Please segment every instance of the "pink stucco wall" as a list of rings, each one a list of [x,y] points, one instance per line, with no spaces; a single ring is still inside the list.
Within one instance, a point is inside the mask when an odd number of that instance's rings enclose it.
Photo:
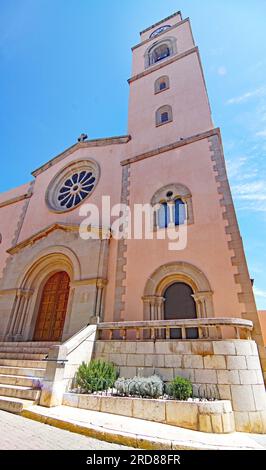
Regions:
[[[25,202],[25,199],[20,201],[4,206],[0,208],[0,232],[1,236],[0,251],[0,278],[1,278],[3,271],[8,255],[6,252],[11,247],[13,239],[17,230],[20,217],[22,213]],[[0,194],[0,204],[2,204],[27,193],[30,184],[26,184],[19,187],[13,189],[7,192]]]
[[[130,198],[132,210],[134,202],[142,203],[149,202],[157,189],[172,182],[178,182],[187,186],[191,192],[195,223],[188,226],[188,244],[185,250],[179,251],[168,251],[168,240],[156,240],[151,241],[139,240],[128,240],[126,310],[127,320],[142,319],[142,298],[146,282],[154,270],[165,263],[176,261],[185,261],[199,268],[209,280],[214,293],[213,302],[216,316],[241,316],[241,311],[237,296],[238,289],[234,282],[235,269],[231,262],[231,255],[227,245],[229,238],[225,233],[225,224],[219,202],[220,197],[217,192],[217,185],[212,167],[211,155],[208,141],[204,140],[179,149],[144,160],[132,165],[130,180]],[[149,175],[144,185],[143,181],[144,175]]]

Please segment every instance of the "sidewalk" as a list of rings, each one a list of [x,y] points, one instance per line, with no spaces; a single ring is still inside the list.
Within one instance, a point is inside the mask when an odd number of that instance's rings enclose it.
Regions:
[[[146,449],[207,450],[265,450],[265,447],[256,442],[254,435],[250,435],[242,433],[224,434],[212,434],[199,432],[153,422],[132,418],[104,413],[63,406],[52,408],[47,408],[39,406],[34,406],[23,411],[22,416],[57,427],[98,439],[131,447]]]

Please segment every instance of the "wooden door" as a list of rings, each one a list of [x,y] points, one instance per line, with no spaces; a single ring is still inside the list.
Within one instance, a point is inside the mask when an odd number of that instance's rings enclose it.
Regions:
[[[41,299],[38,315],[35,328],[34,337],[34,341],[60,341],[62,336],[64,325],[67,308],[69,293],[69,286],[70,278],[66,272],[58,272],[50,277],[44,286]]]
[[[196,305],[194,300],[192,296],[193,295],[193,291],[190,286],[184,283],[180,282],[176,282],[167,288],[164,295],[165,299],[165,313],[164,317],[168,320],[181,319],[190,319],[197,318]],[[198,337],[198,332],[197,328],[187,328],[187,338],[192,339]],[[171,338],[181,338],[181,330],[173,329],[171,334]]]

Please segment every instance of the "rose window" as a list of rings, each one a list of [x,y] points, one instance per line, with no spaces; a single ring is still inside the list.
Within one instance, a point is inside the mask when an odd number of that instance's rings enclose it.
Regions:
[[[92,194],[99,180],[100,170],[98,165],[95,161],[87,160],[80,160],[62,169],[53,179],[49,185],[46,192],[46,202],[50,210],[57,212],[65,212],[74,209]]]
[[[92,172],[83,170],[74,174],[64,182],[62,187],[59,191],[58,200],[61,207],[69,209],[77,205],[88,196],[93,189],[95,184],[96,179]]]

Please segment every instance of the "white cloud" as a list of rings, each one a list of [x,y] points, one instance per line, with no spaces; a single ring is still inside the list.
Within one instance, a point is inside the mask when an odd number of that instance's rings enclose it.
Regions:
[[[227,70],[225,66],[220,66],[217,71],[218,73],[218,75],[223,76],[227,75]]]
[[[237,97],[234,97],[228,100],[227,103],[228,104],[239,104],[245,102],[254,97],[261,97],[266,95],[266,87],[261,87],[246,93]]]
[[[266,298],[266,291],[261,289],[256,288],[252,289],[254,290],[254,293],[256,297],[265,298]]]
[[[257,132],[256,135],[256,136],[261,137],[266,137],[266,128],[265,130]]]
[[[232,160],[227,160],[226,165],[228,174],[230,178],[237,178],[239,175],[241,171],[247,160],[247,157],[243,157],[245,156]]]
[[[266,212],[266,187],[264,181],[254,181],[250,182],[237,184],[232,187],[232,192],[236,201],[240,201],[241,205],[240,210],[249,210],[255,212]]]

